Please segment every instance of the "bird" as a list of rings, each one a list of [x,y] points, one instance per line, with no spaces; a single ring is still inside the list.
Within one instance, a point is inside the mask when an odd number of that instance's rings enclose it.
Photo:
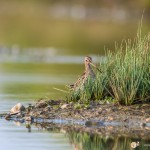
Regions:
[[[84,73],[81,75],[75,83],[70,85],[70,88],[74,90],[77,88],[79,88],[86,84],[86,83],[89,77],[91,80],[95,80],[95,76],[96,77],[94,72],[92,68],[93,65],[96,69],[97,67],[93,64],[92,59],[90,56],[86,56],[84,59],[85,69]]]

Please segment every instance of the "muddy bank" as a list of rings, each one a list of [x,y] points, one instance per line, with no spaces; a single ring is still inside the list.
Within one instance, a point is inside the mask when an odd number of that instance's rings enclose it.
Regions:
[[[116,104],[103,104],[99,102],[92,102],[88,105],[75,103],[66,103],[65,101],[61,100],[40,100],[34,104],[29,104],[29,105],[25,107],[20,105],[21,104],[17,105],[23,110],[19,110],[18,107],[14,109],[14,108],[7,114],[1,114],[1,116],[8,120],[14,120],[22,122],[26,121],[37,122],[48,122],[46,123],[53,121],[68,124],[71,122],[75,124],[84,124],[87,126],[110,126],[108,125],[115,126],[125,126],[131,128],[147,128],[147,130],[150,130],[150,104],[138,104],[130,106],[123,106]]]

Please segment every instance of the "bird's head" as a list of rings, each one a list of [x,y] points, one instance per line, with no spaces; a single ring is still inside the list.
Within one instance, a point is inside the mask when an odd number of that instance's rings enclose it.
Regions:
[[[93,65],[92,58],[88,56],[86,56],[85,59],[85,66],[89,65],[89,64],[95,67],[97,70],[101,72],[101,71],[94,63]]]
[[[92,62],[92,58],[88,56],[86,56],[85,59],[85,64],[91,64]]]
[[[85,65],[89,65],[90,64],[95,67],[96,67],[93,63],[92,58],[88,56],[86,56],[85,59]]]

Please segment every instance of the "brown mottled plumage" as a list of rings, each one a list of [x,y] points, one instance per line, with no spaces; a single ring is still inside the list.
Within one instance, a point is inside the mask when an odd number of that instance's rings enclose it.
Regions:
[[[92,69],[91,65],[94,65],[92,66],[96,67],[92,62],[92,58],[88,56],[86,56],[84,60],[85,64],[85,71],[84,72],[74,84],[70,85],[71,89],[76,89],[77,87],[81,87],[84,83],[85,85],[85,83],[90,76],[91,79],[95,79],[95,74]]]

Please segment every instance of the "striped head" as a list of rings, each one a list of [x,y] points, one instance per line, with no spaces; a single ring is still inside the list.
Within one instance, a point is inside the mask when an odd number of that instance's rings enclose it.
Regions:
[[[92,59],[91,57],[87,56],[85,58],[85,66],[87,66],[91,65],[99,70],[96,66],[97,65],[93,64]]]
[[[86,56],[84,60],[85,62],[85,64],[91,64],[92,62],[92,58],[88,56]]]

